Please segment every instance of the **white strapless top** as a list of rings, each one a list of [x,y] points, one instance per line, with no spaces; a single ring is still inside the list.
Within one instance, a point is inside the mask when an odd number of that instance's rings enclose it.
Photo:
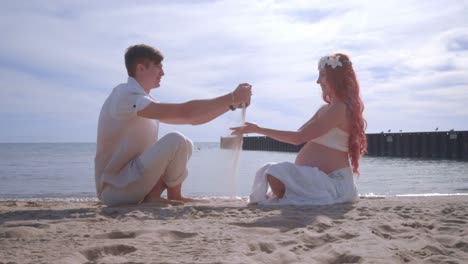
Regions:
[[[348,152],[348,144],[349,134],[339,128],[336,127],[331,129],[326,133],[319,137],[312,140],[314,142],[322,145],[339,151]]]

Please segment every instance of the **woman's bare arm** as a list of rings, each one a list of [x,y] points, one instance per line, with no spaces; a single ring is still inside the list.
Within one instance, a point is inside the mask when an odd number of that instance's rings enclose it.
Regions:
[[[309,141],[322,135],[332,128],[335,127],[345,121],[346,115],[346,106],[342,103],[338,103],[334,104],[330,104],[330,107],[320,109],[324,109],[320,115],[316,115],[297,131],[289,131],[264,128],[252,123],[246,123],[246,125],[241,127],[232,128],[234,134],[256,133],[264,135],[283,142],[298,145]]]

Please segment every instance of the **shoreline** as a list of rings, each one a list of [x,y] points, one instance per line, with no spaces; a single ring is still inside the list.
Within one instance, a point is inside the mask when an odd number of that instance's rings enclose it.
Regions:
[[[89,202],[99,202],[98,198],[92,195],[88,196],[59,195],[55,196],[49,196],[35,197],[32,195],[23,197],[1,198],[0,196],[0,203],[5,202],[10,202],[14,201],[19,202],[68,202],[72,203]],[[468,193],[437,193],[405,194],[383,195],[371,193],[366,194],[359,194],[359,199],[390,198],[406,197],[410,198],[415,197],[440,197],[463,196],[468,196]],[[228,200],[236,200],[243,201],[247,204],[248,199],[248,195],[242,196],[240,195],[232,197],[227,195],[223,196],[218,196],[196,195],[187,194],[188,197],[199,199],[206,199],[214,202]]]
[[[155,204],[145,204],[137,206],[106,207],[96,202],[66,202],[0,201],[0,263],[90,263],[267,263],[465,263],[468,259],[468,195],[454,196],[408,197],[384,197],[362,198],[356,203],[325,206],[247,206],[243,200],[215,200],[205,203],[163,207]]]

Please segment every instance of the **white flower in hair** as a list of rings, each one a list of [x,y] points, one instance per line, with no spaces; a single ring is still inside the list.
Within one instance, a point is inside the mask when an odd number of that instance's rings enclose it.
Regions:
[[[340,57],[340,56],[333,57],[335,58],[328,56],[324,56],[326,57],[322,57],[319,62],[319,67],[320,69],[324,69],[326,65],[327,65],[333,68],[334,69],[339,66],[343,66],[342,62],[339,61]]]

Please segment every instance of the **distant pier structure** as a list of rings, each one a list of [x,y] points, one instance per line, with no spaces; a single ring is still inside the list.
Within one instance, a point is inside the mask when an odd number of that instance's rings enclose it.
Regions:
[[[420,132],[374,133],[366,134],[368,143],[368,156],[395,157],[427,158],[442,159],[455,159],[468,161],[468,131],[438,131],[434,132]],[[256,137],[243,137],[242,150],[282,151],[283,152],[297,152],[301,149],[303,145],[294,145],[277,141],[268,137],[262,136]],[[227,148],[232,139],[228,138],[221,138],[221,148]]]

